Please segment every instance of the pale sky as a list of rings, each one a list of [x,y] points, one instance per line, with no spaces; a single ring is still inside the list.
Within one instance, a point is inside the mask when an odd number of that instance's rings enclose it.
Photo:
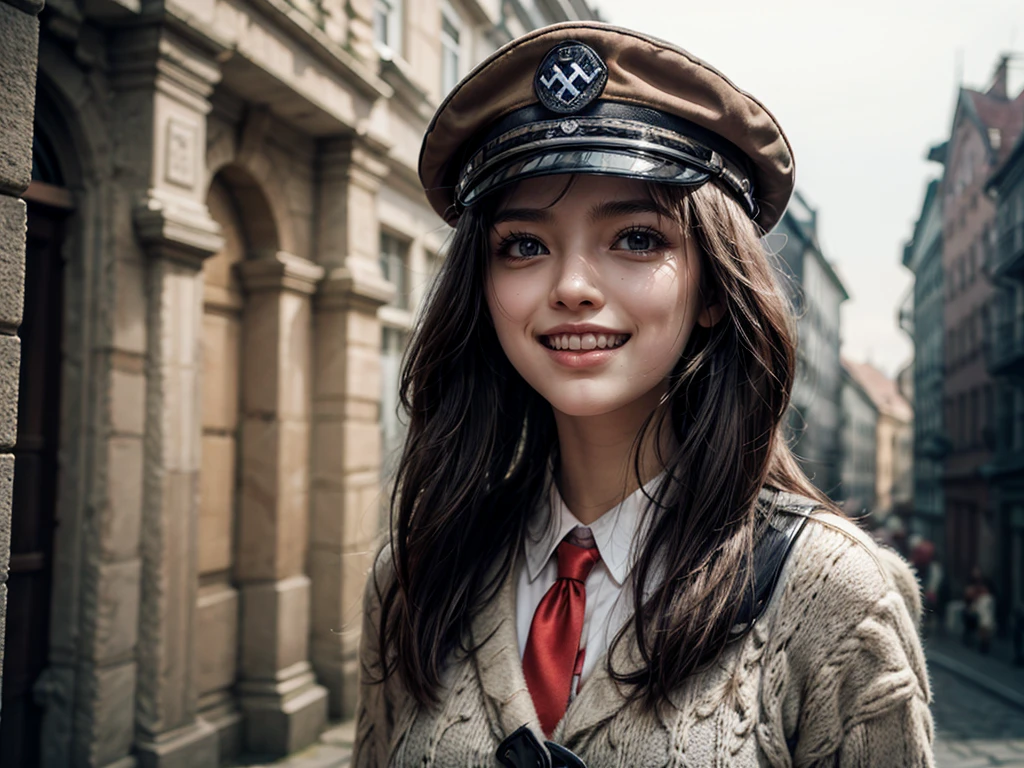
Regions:
[[[892,376],[911,357],[913,344],[895,323],[898,304],[911,285],[911,275],[901,264],[903,246],[912,233],[927,181],[939,175],[941,167],[924,159],[928,147],[948,137],[955,104],[958,68],[964,85],[982,90],[989,84],[999,54],[1012,51],[1024,54],[1024,0],[863,0],[845,5],[819,0],[693,2],[684,0],[590,0],[606,21],[662,37],[699,56],[764,103],[775,114],[795,149],[798,189],[818,211],[819,236],[825,256],[832,261],[852,298],[842,309],[843,353],[854,360],[872,362]],[[1024,86],[1024,60],[1012,63],[1010,88]]]

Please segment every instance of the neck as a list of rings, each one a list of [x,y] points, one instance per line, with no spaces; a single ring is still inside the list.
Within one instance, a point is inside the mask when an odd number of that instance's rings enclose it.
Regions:
[[[640,476],[638,481],[634,467],[635,443],[641,427],[653,408],[640,404],[633,404],[613,413],[586,417],[571,416],[555,411],[560,457],[557,480],[560,493],[568,508],[582,524],[589,525],[660,473],[665,468],[658,459],[655,441],[662,431],[662,455],[667,455],[673,444],[671,429],[658,429],[659,420],[665,415],[663,409],[658,410],[644,437],[640,452]]]

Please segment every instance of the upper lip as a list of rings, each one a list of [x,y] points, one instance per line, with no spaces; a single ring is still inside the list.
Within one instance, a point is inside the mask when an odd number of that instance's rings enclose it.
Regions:
[[[591,324],[579,323],[569,323],[556,326],[543,332],[538,335],[545,336],[552,336],[564,334],[571,335],[593,334],[616,335],[628,335],[627,332],[607,328]]]

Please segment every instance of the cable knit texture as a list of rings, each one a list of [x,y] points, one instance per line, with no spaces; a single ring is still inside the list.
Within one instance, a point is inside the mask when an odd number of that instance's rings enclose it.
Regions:
[[[902,560],[883,552],[850,522],[829,514],[816,514],[799,537],[766,612],[747,635],[730,645],[716,664],[695,676],[653,715],[626,701],[601,662],[554,732],[551,739],[570,748],[594,768],[713,766],[833,766],[871,768],[933,766],[929,684],[917,628],[919,606],[913,574]],[[380,660],[376,631],[380,603],[374,581],[384,586],[392,570],[385,552],[368,584],[361,655],[362,675],[354,767],[360,768],[391,766],[498,766],[494,752],[503,738],[525,723],[544,741],[522,673],[515,632],[515,579],[510,576],[496,597],[473,622],[473,641],[484,643],[472,657],[451,660],[439,706],[419,709],[405,693],[395,677],[378,684]],[[628,635],[612,660],[617,669],[635,668],[641,661]]]

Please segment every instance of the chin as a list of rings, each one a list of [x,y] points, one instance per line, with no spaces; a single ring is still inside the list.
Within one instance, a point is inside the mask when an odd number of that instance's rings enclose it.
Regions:
[[[608,393],[602,393],[583,390],[572,391],[571,387],[557,392],[546,392],[538,389],[539,394],[557,411],[567,416],[576,417],[593,417],[606,415],[619,410],[633,402],[637,398],[631,397],[617,397]]]

